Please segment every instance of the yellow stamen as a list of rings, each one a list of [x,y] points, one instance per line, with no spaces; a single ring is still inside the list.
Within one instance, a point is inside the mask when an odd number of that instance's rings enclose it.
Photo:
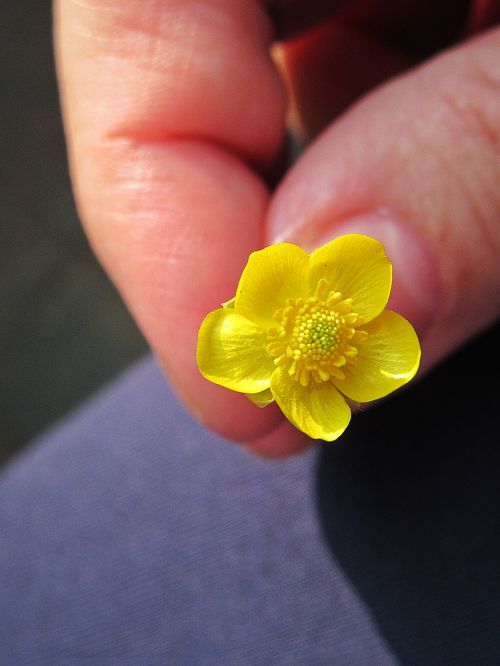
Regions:
[[[340,292],[328,291],[328,283],[323,277],[318,284],[314,296],[306,300],[302,298],[288,300],[285,307],[276,311],[273,318],[279,323],[279,327],[270,329],[268,333],[269,342],[267,349],[276,366],[288,366],[288,374],[305,387],[313,380],[318,383],[334,378],[341,380],[345,378],[345,374],[340,368],[355,363],[358,350],[355,345],[366,340],[367,332],[354,328],[362,323],[362,319],[353,309],[352,299],[344,299]]]

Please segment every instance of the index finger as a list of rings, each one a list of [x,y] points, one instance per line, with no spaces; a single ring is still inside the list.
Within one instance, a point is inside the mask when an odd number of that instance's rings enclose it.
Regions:
[[[201,379],[195,364],[196,333],[204,313],[231,297],[249,252],[261,245],[263,220],[269,196],[259,177],[249,168],[248,161],[262,164],[273,160],[280,148],[283,133],[284,97],[268,52],[272,33],[264,12],[257,2],[233,0],[58,0],[55,5],[57,58],[71,165],[79,209],[94,248],[124,297],[144,333],[182,395],[204,421],[227,436],[246,440],[261,437],[281,419],[276,409],[257,410],[242,396],[235,396]]]

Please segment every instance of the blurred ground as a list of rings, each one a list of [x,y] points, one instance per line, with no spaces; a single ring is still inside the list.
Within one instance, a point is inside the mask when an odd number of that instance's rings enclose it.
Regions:
[[[71,195],[53,65],[50,0],[0,0],[2,19],[0,26],[0,77],[2,82],[0,140],[0,461],[4,460],[34,435],[81,400],[146,349],[145,344],[115,292],[89,251],[79,224]]]

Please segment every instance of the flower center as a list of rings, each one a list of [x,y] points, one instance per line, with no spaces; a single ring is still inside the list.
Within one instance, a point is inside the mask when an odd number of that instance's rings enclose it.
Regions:
[[[311,303],[311,307],[300,307],[295,319],[290,342],[294,357],[299,358],[303,356],[318,361],[330,355],[340,344],[343,324],[341,316],[329,310],[322,304]]]
[[[367,337],[367,333],[356,328],[363,323],[361,317],[352,311],[352,300],[343,298],[340,292],[328,291],[326,280],[322,279],[319,283],[314,296],[307,299],[288,299],[286,307],[277,311],[273,316],[279,325],[269,329],[267,351],[274,359],[275,365],[287,367],[289,375],[306,387],[312,379],[317,382],[327,381],[333,378],[344,379],[345,374],[341,367],[356,363],[358,350],[355,345]]]

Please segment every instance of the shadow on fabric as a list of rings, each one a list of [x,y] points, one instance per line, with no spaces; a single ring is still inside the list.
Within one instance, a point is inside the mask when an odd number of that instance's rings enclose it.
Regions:
[[[367,606],[384,637],[402,664],[442,665],[499,664],[500,654],[500,479],[499,392],[500,364],[497,350],[498,326],[459,354],[414,388],[374,410],[356,416],[349,432],[337,445],[323,445],[317,471],[317,503],[320,521],[329,548]]]

